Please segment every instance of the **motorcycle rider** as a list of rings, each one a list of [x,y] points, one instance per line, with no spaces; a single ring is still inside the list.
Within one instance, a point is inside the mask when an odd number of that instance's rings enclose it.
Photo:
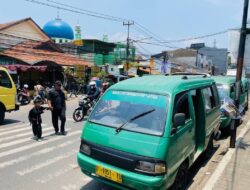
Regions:
[[[109,82],[105,82],[102,84],[102,89],[101,94],[102,96],[105,92],[110,86]]]
[[[30,102],[30,98],[29,89],[28,91],[29,86],[26,84],[24,84],[22,89],[21,90],[18,94],[18,99],[21,104],[29,103]]]
[[[93,100],[99,99],[98,98],[100,94],[100,90],[97,88],[96,83],[95,81],[91,81],[89,84],[89,89],[87,94],[88,98],[92,101]]]

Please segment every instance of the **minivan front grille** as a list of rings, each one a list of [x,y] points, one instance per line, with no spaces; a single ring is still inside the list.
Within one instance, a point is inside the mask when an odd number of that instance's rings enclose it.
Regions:
[[[141,156],[125,152],[107,147],[102,146],[97,144],[85,141],[81,142],[89,146],[91,150],[91,154],[86,156],[88,156],[97,160],[126,170],[131,171],[138,173],[143,173],[139,171],[137,171],[135,169],[138,162],[139,161],[144,161],[154,163],[163,163],[164,161],[158,159]],[[146,174],[149,175],[155,175],[153,174]],[[82,152],[80,152],[84,154],[86,153]]]

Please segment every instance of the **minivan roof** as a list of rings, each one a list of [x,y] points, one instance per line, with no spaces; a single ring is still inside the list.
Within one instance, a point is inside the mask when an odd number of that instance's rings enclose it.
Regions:
[[[209,85],[213,83],[214,81],[213,79],[201,76],[192,76],[178,75],[174,76],[154,75],[150,75],[148,76],[138,77],[126,80],[118,83],[110,87],[111,90],[133,91],[138,92],[144,92],[156,94],[169,94],[178,93],[185,90],[192,89],[196,87],[200,87]],[[186,77],[186,79],[183,78]]]
[[[216,83],[228,85],[228,84],[232,84],[235,83],[236,79],[236,77],[234,76],[213,76],[212,78],[214,79]],[[242,81],[246,80],[244,79],[246,78],[242,78]]]

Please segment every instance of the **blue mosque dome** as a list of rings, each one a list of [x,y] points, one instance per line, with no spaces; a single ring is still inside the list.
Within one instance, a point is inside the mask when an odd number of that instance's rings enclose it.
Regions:
[[[51,38],[62,38],[72,40],[74,39],[74,34],[73,30],[69,24],[63,21],[59,18],[50,21],[45,24],[43,28],[44,32]]]

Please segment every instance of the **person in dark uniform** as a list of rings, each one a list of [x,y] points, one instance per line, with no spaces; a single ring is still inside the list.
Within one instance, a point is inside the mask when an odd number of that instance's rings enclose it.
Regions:
[[[38,96],[34,98],[34,106],[29,112],[28,118],[29,118],[30,123],[31,123],[34,136],[34,138],[35,140],[40,141],[42,138],[42,128],[41,124],[42,124],[41,114],[44,113],[44,110],[49,108],[42,107],[42,98],[41,100],[40,96]]]
[[[54,85],[54,89],[49,92],[48,99],[48,105],[52,112],[52,120],[53,126],[55,130],[55,134],[58,135],[66,135],[65,129],[66,115],[66,101],[64,92],[61,89],[62,85],[60,81],[56,81]],[[59,132],[58,121],[60,117],[61,122],[60,133]]]

